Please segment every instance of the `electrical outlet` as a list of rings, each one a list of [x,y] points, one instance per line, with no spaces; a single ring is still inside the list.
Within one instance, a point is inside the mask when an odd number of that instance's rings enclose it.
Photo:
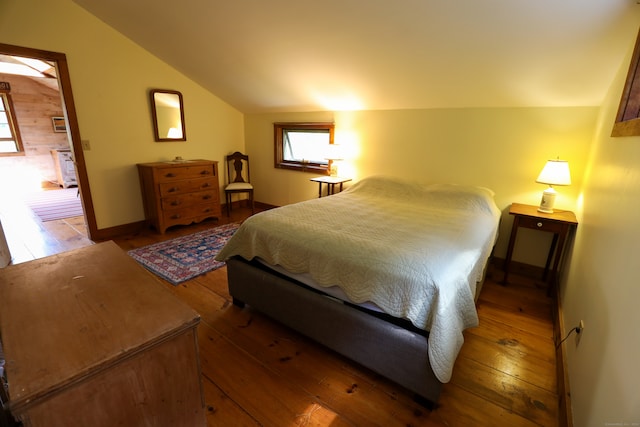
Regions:
[[[82,148],[86,151],[90,150],[90,141],[88,140],[81,140]]]
[[[580,334],[584,331],[584,321],[582,320],[580,320],[578,328],[577,333]]]

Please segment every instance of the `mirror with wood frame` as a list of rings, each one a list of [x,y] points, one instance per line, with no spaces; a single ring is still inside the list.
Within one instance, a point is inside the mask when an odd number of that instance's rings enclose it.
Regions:
[[[185,123],[182,93],[177,91],[158,89],[151,89],[150,95],[155,141],[159,142],[174,141],[186,141]]]

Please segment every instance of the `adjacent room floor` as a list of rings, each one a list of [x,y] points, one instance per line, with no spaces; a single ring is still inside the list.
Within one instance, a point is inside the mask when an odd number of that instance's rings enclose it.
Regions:
[[[4,194],[0,209],[0,219],[11,254],[13,263],[19,263],[57,253],[94,244],[87,237],[87,230],[83,215],[47,221],[42,221],[26,204],[23,197],[13,194]],[[54,189],[48,191],[66,191]],[[67,189],[72,192],[77,190]]]

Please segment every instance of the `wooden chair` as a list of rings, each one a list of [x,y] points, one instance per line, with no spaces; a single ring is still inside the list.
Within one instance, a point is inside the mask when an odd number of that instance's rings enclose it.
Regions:
[[[239,152],[226,156],[227,174],[227,185],[225,188],[226,204],[227,216],[230,215],[232,195],[238,193],[248,193],[251,206],[252,214],[254,213],[254,204],[253,187],[250,181],[249,157]],[[232,175],[235,175],[232,181]]]

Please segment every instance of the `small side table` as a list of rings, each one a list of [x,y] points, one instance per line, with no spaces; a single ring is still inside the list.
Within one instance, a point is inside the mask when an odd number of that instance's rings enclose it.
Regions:
[[[570,230],[575,229],[578,224],[575,214],[570,211],[554,209],[554,212],[550,214],[543,213],[538,211],[538,206],[536,206],[513,203],[510,208],[509,214],[514,215],[514,220],[511,232],[504,268],[504,284],[508,283],[508,278],[510,265],[518,229],[521,227],[548,232],[552,232],[554,235],[548,255],[542,280],[547,281],[551,261],[555,251],[555,257],[551,273],[551,282],[547,292],[550,296],[552,286],[556,286],[558,278],[560,260],[564,251],[564,247]]]
[[[322,177],[311,178],[310,181],[317,182],[319,183],[319,198],[322,197],[322,185],[327,183],[327,196],[331,195],[336,194],[335,187],[339,183],[339,192],[343,191],[343,184],[346,182],[351,181],[351,178],[338,177],[334,176],[320,176]]]

